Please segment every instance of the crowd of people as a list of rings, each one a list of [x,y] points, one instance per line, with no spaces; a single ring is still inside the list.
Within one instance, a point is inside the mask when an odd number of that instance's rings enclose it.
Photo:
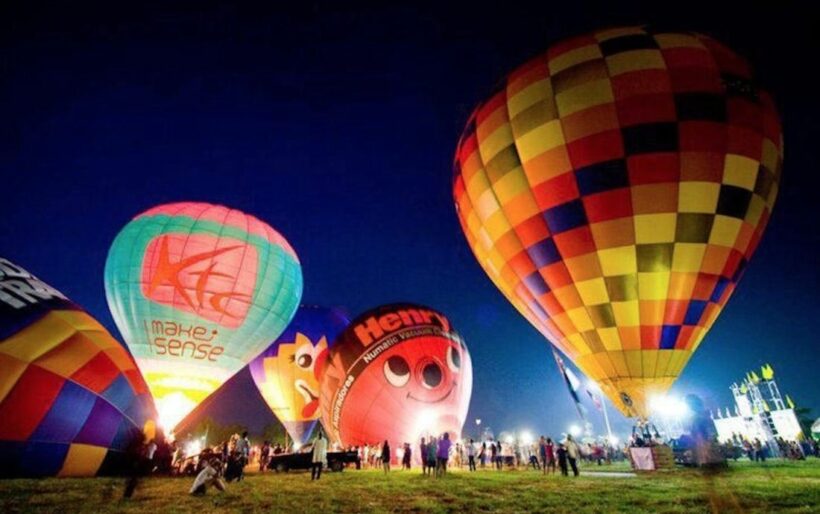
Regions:
[[[408,443],[401,443],[393,456],[388,442],[362,446],[348,449],[357,453],[364,468],[382,468],[387,472],[393,459],[401,464],[401,469],[410,469],[414,462],[419,463],[424,476],[440,477],[446,475],[448,467],[463,468],[473,471],[489,467],[498,470],[531,467],[544,473],[557,473],[578,475],[578,465],[581,460],[600,465],[625,458],[624,451],[603,442],[588,442],[581,445],[569,435],[562,441],[555,441],[551,438],[543,436],[531,444],[514,441],[504,442],[491,439],[477,442],[473,438],[453,441],[447,433],[438,437],[432,436],[423,437],[416,447]],[[419,457],[414,460],[415,451]]]
[[[420,464],[422,475],[440,478],[446,475],[449,467],[466,468],[471,472],[489,467],[495,470],[531,468],[544,474],[579,475],[580,461],[600,465],[628,458],[628,448],[665,444],[651,435],[635,433],[622,449],[610,444],[607,440],[578,442],[570,435],[559,441],[543,436],[531,443],[511,440],[503,442],[491,439],[480,441],[470,439],[452,440],[447,432],[438,436],[423,436],[416,446],[406,442],[392,448],[388,440],[373,444],[343,449],[355,456],[357,468],[378,469],[389,474],[393,462],[400,463],[401,470],[411,470],[414,464]],[[273,456],[288,453],[284,446],[265,441],[259,446],[251,445],[247,432],[242,432],[217,445],[203,448],[189,440],[184,444],[159,438],[146,440],[140,435],[128,451],[131,468],[126,484],[125,497],[131,497],[140,477],[152,474],[195,476],[190,493],[196,495],[204,494],[211,487],[224,492],[227,482],[243,480],[246,467],[257,465],[262,473],[269,468]],[[770,446],[758,439],[749,440],[737,435],[723,445],[728,457],[736,459],[744,455],[753,461],[765,461],[773,456],[797,460],[812,456],[820,457],[820,448],[816,440],[809,439],[799,443],[778,438]],[[328,467],[327,452],[343,450],[329,442],[321,429],[310,445],[304,448],[310,455],[311,480],[320,480],[323,469]]]
[[[820,457],[820,442],[813,438],[806,438],[799,442],[795,441],[786,441],[781,437],[777,437],[769,443],[762,441],[758,438],[749,439],[737,434],[733,434],[731,439],[723,444],[724,455],[736,461],[744,455],[750,460],[756,462],[764,462],[769,458],[777,456],[790,460],[804,460],[810,456]]]

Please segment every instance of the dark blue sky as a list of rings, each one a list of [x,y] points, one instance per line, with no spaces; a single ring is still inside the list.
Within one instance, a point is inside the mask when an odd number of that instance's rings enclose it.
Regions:
[[[818,258],[816,141],[820,106],[811,74],[816,66],[818,18],[795,7],[717,7],[694,3],[676,4],[676,12],[659,11],[663,1],[630,5],[539,2],[539,7],[471,4],[434,7],[336,6],[318,3],[276,11],[206,1],[195,7],[124,8],[115,2],[93,6],[26,4],[0,16],[0,252],[56,286],[114,329],[103,293],[103,265],[109,245],[120,228],[135,214],[158,203],[182,200],[215,201],[255,214],[281,231],[295,247],[303,264],[306,303],[344,306],[353,314],[385,302],[421,302],[446,312],[465,337],[474,359],[475,381],[470,419],[478,417],[497,430],[523,428],[556,434],[575,421],[574,410],[544,340],[507,303],[476,263],[460,231],[450,195],[451,165],[455,143],[473,106],[488,95],[504,74],[557,39],[606,26],[649,22],[709,33],[751,59],[762,82],[775,94],[784,122],[786,155],[780,196],[766,235],[737,291],[675,387],[675,391],[701,393],[709,407],[730,403],[728,385],[753,367],[771,361],[783,389],[799,404],[820,409],[820,386],[816,378]],[[229,391],[240,422],[263,414],[261,399],[243,375]],[[227,419],[234,406],[224,402],[218,416]],[[630,424],[615,414],[622,434]]]

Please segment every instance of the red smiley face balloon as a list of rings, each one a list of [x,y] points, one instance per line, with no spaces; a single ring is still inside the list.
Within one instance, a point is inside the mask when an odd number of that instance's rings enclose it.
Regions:
[[[379,443],[388,440],[391,444],[414,443],[421,437],[449,432],[451,438],[458,438],[467,414],[472,387],[472,365],[466,346],[443,314],[423,306],[408,304],[394,304],[373,309],[360,316],[339,336],[331,350],[322,382],[321,395],[322,421],[331,439],[347,446]]]

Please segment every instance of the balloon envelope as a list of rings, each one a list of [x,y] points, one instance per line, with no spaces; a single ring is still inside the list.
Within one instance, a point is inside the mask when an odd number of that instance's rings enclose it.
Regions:
[[[560,42],[510,74],[499,91],[475,110],[456,149],[453,193],[461,225],[474,254],[493,282],[527,319],[601,387],[625,415],[646,417],[647,396],[668,390],[728,300],[760,240],[776,198],[782,162],[781,126],[771,97],[754,82],[748,64],[726,47],[704,35],[629,27],[602,31]]]
[[[106,263],[105,282],[108,304],[116,323],[143,372],[159,411],[161,424],[170,430],[205,398],[264,349],[267,344],[284,330],[297,308],[302,290],[301,268],[296,254],[284,238],[266,223],[239,211],[216,205],[186,202],[158,206],[139,215],[124,227],[113,243]]]
[[[287,430],[294,442],[301,446],[307,442],[315,425],[321,414],[319,408],[319,389],[323,364],[327,357],[328,348],[350,322],[341,310],[316,306],[301,306],[283,334],[248,365],[255,383],[266,402]]]
[[[376,308],[361,315],[348,326],[331,349],[322,380],[321,397],[322,421],[331,439],[347,446],[379,443],[387,440],[396,448],[403,443],[414,443],[423,435],[439,435],[448,431],[454,440],[459,437],[468,410],[472,387],[472,364],[465,344],[444,315],[426,307],[410,304],[395,304]]]
[[[89,476],[124,472],[128,463],[125,452],[142,430],[149,438],[154,436],[156,413],[147,387],[131,355],[93,318],[58,291],[6,259],[0,258],[0,421],[0,477],[51,476]]]

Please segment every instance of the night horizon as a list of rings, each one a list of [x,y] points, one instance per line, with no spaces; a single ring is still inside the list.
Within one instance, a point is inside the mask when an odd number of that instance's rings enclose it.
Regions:
[[[579,419],[547,343],[493,285],[470,251],[453,206],[453,158],[460,135],[474,107],[490,96],[503,76],[559,39],[609,26],[642,24],[671,25],[708,34],[747,57],[779,108],[786,149],[778,200],[762,241],[731,299],[671,390],[678,395],[698,394],[709,410],[733,406],[729,386],[767,363],[773,365],[782,393],[818,415],[820,388],[813,375],[815,336],[818,234],[808,210],[819,179],[811,171],[818,102],[801,55],[817,49],[810,20],[796,9],[750,10],[744,13],[757,23],[733,24],[739,15],[728,6],[651,14],[638,4],[614,12],[571,5],[560,19],[545,8],[498,13],[401,7],[338,8],[321,4],[277,12],[212,3],[202,12],[180,8],[163,13],[137,8],[132,12],[63,6],[44,13],[21,10],[2,38],[5,51],[0,111],[5,119],[0,154],[6,187],[0,224],[1,255],[49,283],[83,306],[122,341],[105,300],[103,271],[109,248],[122,227],[138,214],[159,204],[186,201],[210,202],[238,209],[268,222],[290,242],[301,262],[305,285],[301,303],[343,308],[352,318],[378,305],[414,302],[444,312],[467,343],[474,367],[474,387],[463,432],[473,435],[477,418],[496,432],[526,430],[556,437]],[[256,431],[275,419],[244,368],[218,394],[229,400],[203,412],[222,423],[248,423]],[[607,402],[615,433],[624,438],[633,424]],[[596,433],[605,433],[601,416],[583,390],[581,396]],[[774,33],[761,37],[760,25],[772,26]]]

